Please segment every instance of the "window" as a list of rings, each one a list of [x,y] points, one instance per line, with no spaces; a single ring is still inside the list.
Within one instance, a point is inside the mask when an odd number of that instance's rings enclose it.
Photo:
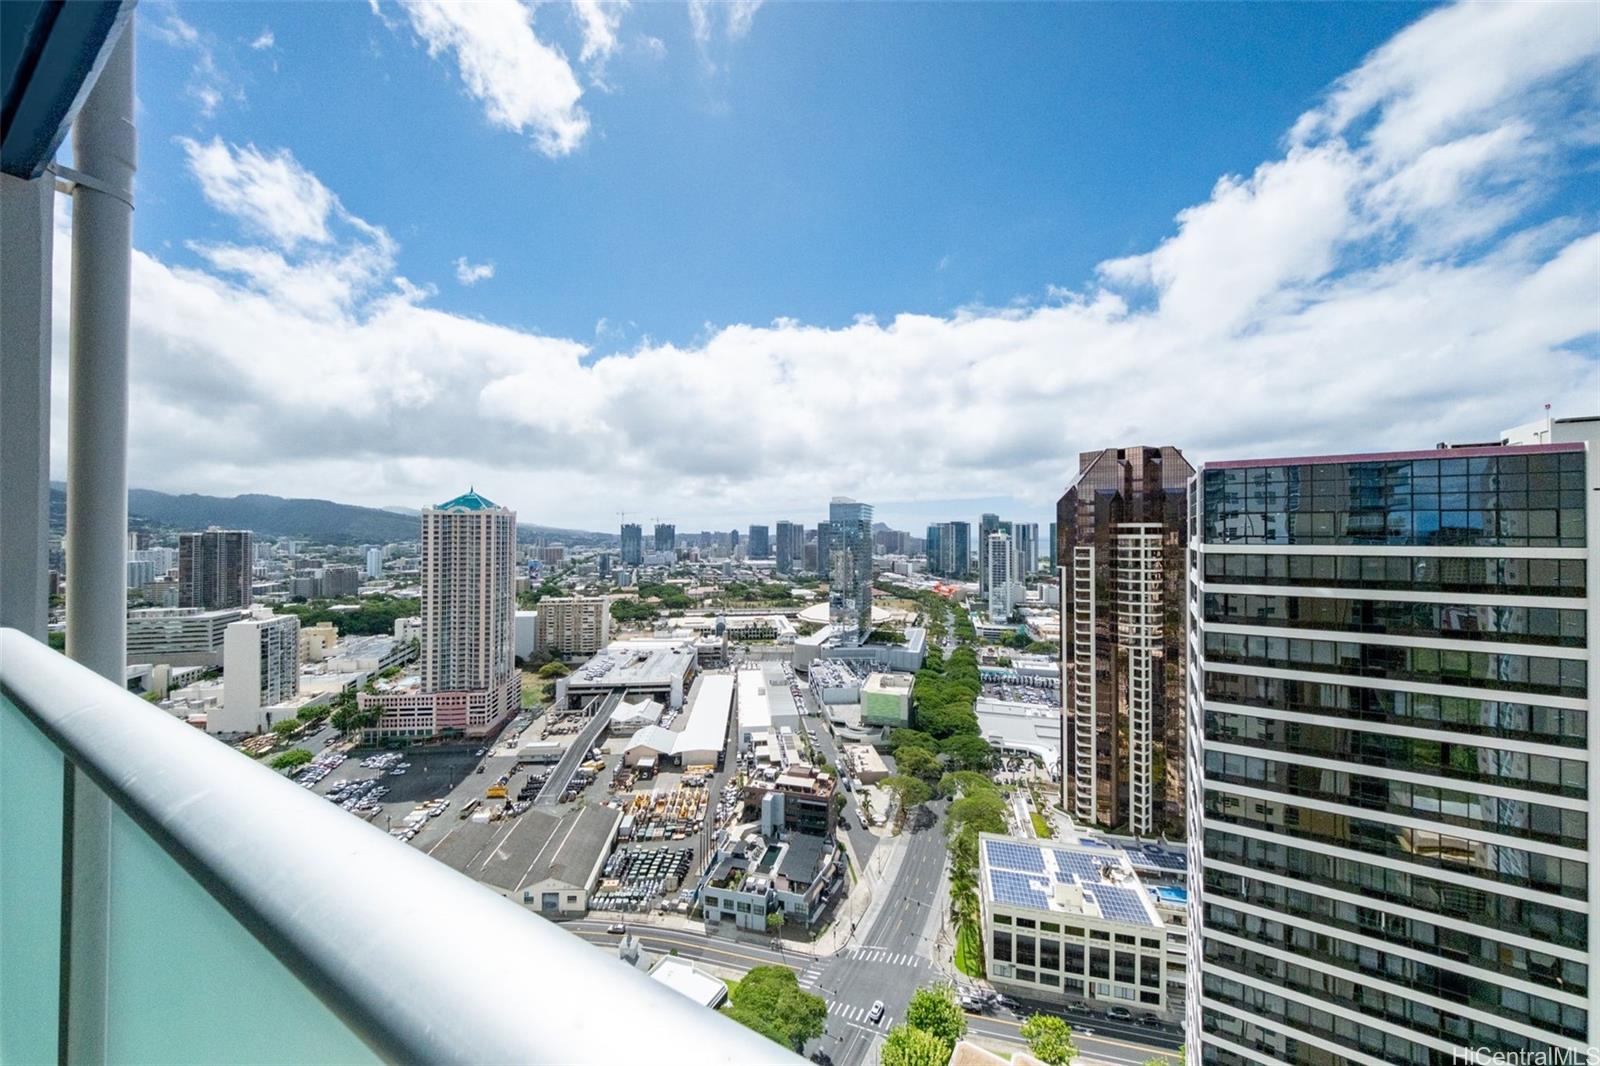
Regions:
[[[996,961],[1007,962],[1012,961],[1012,939],[1011,934],[997,931],[993,933],[992,946],[992,956]]]
[[[1110,953],[1107,949],[1097,948],[1090,948],[1090,976],[1095,978],[1110,979]]]

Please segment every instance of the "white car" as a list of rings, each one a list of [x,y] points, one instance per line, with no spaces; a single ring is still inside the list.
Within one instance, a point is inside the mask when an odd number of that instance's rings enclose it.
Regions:
[[[876,1024],[881,1021],[884,1014],[885,1008],[883,1001],[877,999],[874,1003],[868,1015],[868,1021],[872,1024]]]

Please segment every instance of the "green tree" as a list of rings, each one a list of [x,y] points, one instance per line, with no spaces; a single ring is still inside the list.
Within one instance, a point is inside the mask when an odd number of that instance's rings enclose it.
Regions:
[[[273,733],[281,737],[297,731],[302,725],[297,718],[286,718],[273,723],[271,729]]]
[[[973,832],[1005,833],[1007,829],[1005,815],[1006,803],[997,791],[978,790],[952,802],[946,814],[946,832],[951,835],[959,833],[969,826]]]
[[[784,926],[784,914],[780,911],[775,911],[768,914],[766,918],[766,925],[768,932],[776,934]]]
[[[885,777],[879,782],[880,786],[897,797],[904,812],[932,798],[932,788],[928,783],[918,778],[902,774],[894,774]]]
[[[946,1066],[950,1057],[951,1049],[943,1044],[936,1036],[903,1023],[890,1030],[882,1047],[879,1060],[882,1066]]]
[[[554,679],[567,676],[571,672],[569,667],[564,663],[557,661],[552,661],[540,667],[538,671],[538,676],[544,679]]]
[[[949,758],[950,765],[954,768],[971,771],[978,771],[990,769],[995,761],[992,747],[980,736],[964,733],[948,737],[940,743],[940,752]]]
[[[891,751],[897,752],[904,747],[919,747],[932,752],[938,751],[939,743],[930,735],[922,731],[900,727],[891,730],[889,744]]]
[[[1035,1013],[1025,1020],[1020,1031],[1032,1054],[1052,1066],[1064,1066],[1077,1056],[1078,1051],[1072,1041],[1071,1027],[1059,1017]]]
[[[798,1052],[807,1041],[823,1034],[827,1015],[827,1005],[825,999],[800,990],[795,972],[785,966],[758,966],[749,971],[731,991],[728,1014],[739,1022]]]
[[[944,1046],[946,1057],[966,1031],[966,1016],[957,1001],[953,987],[944,983],[918,989],[910,999],[905,1018],[906,1024],[934,1036]]]
[[[939,780],[943,772],[943,767],[936,755],[920,747],[907,747],[896,750],[895,755],[897,772],[915,777],[929,783]]]
[[[990,778],[979,772],[968,770],[959,770],[946,773],[938,782],[938,793],[946,797],[954,797],[959,793],[963,795],[972,795],[978,792],[998,792],[997,786]]]
[[[274,758],[269,764],[273,769],[284,770],[296,768],[310,762],[314,756],[309,750],[302,748],[296,748],[282,753]]]

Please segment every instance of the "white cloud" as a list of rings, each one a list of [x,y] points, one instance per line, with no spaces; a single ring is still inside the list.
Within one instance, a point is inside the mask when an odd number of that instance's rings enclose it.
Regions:
[[[630,5],[628,0],[572,0],[571,10],[581,29],[583,41],[579,57],[580,61],[588,66],[592,77],[603,85],[604,65],[618,47],[617,33],[623,15]]]
[[[732,39],[740,39],[747,35],[757,12],[763,6],[764,0],[729,0],[724,4],[727,14],[727,34]]]
[[[162,11],[162,17],[140,22],[154,38],[174,48],[193,54],[193,63],[183,91],[197,103],[202,117],[212,118],[226,98],[243,103],[246,93],[222,69],[216,60],[215,43],[211,35],[201,31],[178,15],[170,5]]]
[[[228,144],[216,137],[206,144],[181,136],[177,141],[185,149],[190,169],[199,182],[202,194],[213,207],[241,221],[251,231],[291,251],[299,242],[326,243],[330,240],[329,218],[338,200],[312,173],[303,168],[286,148],[266,155],[251,144],[240,147]]]
[[[255,50],[267,50],[272,49],[275,45],[275,37],[272,30],[268,27],[264,27],[260,34],[250,42],[249,47]]]
[[[728,41],[737,41],[748,35],[757,12],[765,0],[689,0],[687,10],[692,36],[695,41],[703,69],[709,74],[715,74],[719,68],[712,56],[720,24],[721,35]]]
[[[413,31],[425,43],[430,56],[453,55],[466,91],[483,103],[486,116],[496,126],[532,136],[539,150],[552,157],[565,156],[578,148],[589,128],[589,117],[579,105],[582,90],[570,65],[561,51],[535,35],[532,10],[517,0],[477,0],[468,4],[436,0],[402,0]]]
[[[1549,188],[1592,175],[1594,148],[1574,148],[1568,130],[1594,126],[1591,51],[1559,67],[1526,68],[1497,90],[1495,103],[1428,126],[1420,139],[1383,132],[1383,124],[1304,119],[1282,156],[1217,182],[1210,197],[1180,213],[1172,234],[1144,253],[1106,262],[1086,286],[1046,286],[1031,305],[861,320],[831,328],[787,320],[709,328],[693,345],[645,343],[612,355],[615,325],[597,321],[592,341],[545,336],[462,317],[419,303],[428,293],[393,275],[394,247],[382,230],[348,216],[333,198],[303,213],[281,206],[279,188],[321,189],[292,158],[224,145],[201,146],[196,171],[208,198],[263,238],[257,246],[204,246],[205,269],[181,269],[143,252],[135,256],[133,484],[174,490],[332,496],[376,504],[443,498],[471,481],[530,520],[611,529],[617,507],[657,509],[687,525],[812,516],[837,491],[877,502],[1011,497],[1040,514],[1075,470],[1078,450],[1131,443],[1178,443],[1192,459],[1424,446],[1438,440],[1482,439],[1555,403],[1559,413],[1591,413],[1600,388],[1596,294],[1600,241],[1593,216],[1552,212]],[[1461,30],[1462,17],[1499,22],[1502,9],[1476,5],[1428,15],[1404,35],[1424,55],[1429,27],[1492,50],[1494,38]],[[1405,99],[1435,96],[1429,80],[1378,51],[1386,79],[1366,110],[1387,116]],[[1340,82],[1345,87],[1379,81],[1363,68]],[[1478,215],[1494,219],[1490,229],[1457,226]]]
[[[464,257],[460,257],[454,262],[456,276],[459,283],[465,286],[475,285],[479,281],[494,277],[495,266],[492,261],[479,264],[472,264]]]

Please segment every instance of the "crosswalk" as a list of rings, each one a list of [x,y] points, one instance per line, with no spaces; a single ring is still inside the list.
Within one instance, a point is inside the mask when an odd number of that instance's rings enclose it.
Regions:
[[[819,980],[826,966],[826,960],[818,960],[810,964],[797,978],[799,986],[806,991],[811,991]]]
[[[856,1005],[835,1001],[828,1001],[828,1013],[846,1023],[868,1025],[866,1018],[872,1008],[868,1005]],[[887,1032],[893,1025],[893,1018],[887,1015],[874,1026]]]
[[[898,966],[919,967],[927,964],[927,960],[913,953],[895,953],[884,949],[868,947],[851,947],[844,953],[846,957],[868,962],[880,962]]]

